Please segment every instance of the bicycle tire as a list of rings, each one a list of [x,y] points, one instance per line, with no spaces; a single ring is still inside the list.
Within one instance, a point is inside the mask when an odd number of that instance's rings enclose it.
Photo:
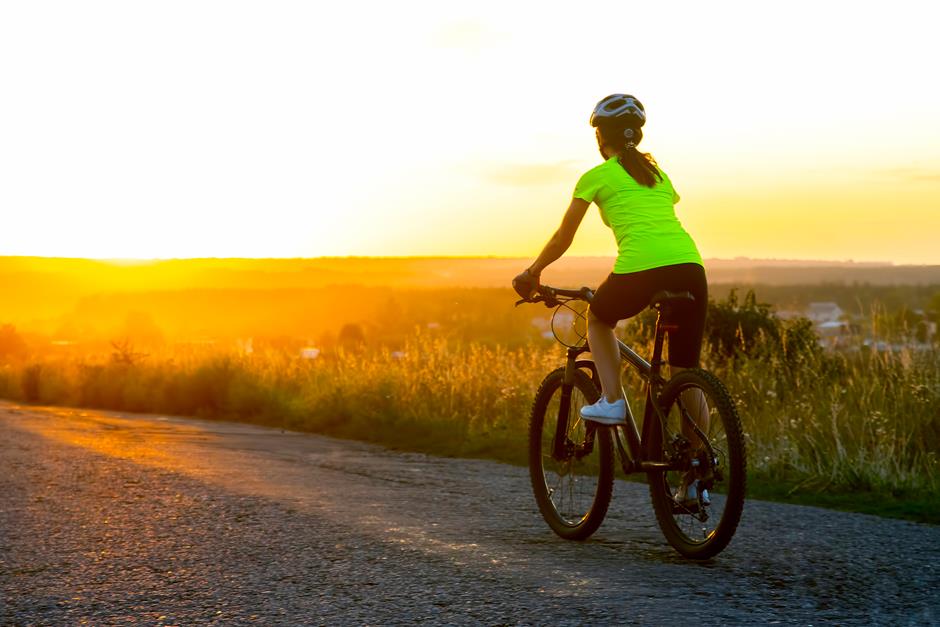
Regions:
[[[570,443],[568,456],[560,460],[552,456],[554,434],[558,425],[565,368],[559,368],[548,375],[542,382],[533,402],[529,432],[529,468],[533,491],[539,509],[548,526],[560,537],[570,540],[584,540],[596,531],[606,515],[612,496],[614,473],[614,455],[611,428],[588,423],[581,418],[578,412],[581,405],[595,403],[600,395],[600,390],[587,374],[578,368],[574,374],[566,442]],[[593,434],[593,447],[587,449],[589,434]],[[575,455],[574,450],[585,454],[581,456]]]
[[[658,402],[667,424],[655,416],[648,456],[661,461],[676,457],[682,438],[676,438],[676,427],[683,409],[679,396],[683,391],[698,388],[705,394],[709,408],[709,426],[705,433],[717,463],[708,464],[706,454],[699,453],[707,462],[699,466],[712,466],[708,471],[690,470],[685,472],[712,473],[708,480],[712,503],[705,505],[699,502],[690,506],[678,504],[674,495],[682,481],[683,471],[657,472],[648,473],[651,498],[658,524],[670,545],[684,556],[693,559],[708,559],[718,554],[729,544],[741,519],[746,491],[746,449],[739,415],[730,394],[716,376],[702,369],[689,369],[679,373],[663,387]],[[716,515],[717,522],[711,520]]]

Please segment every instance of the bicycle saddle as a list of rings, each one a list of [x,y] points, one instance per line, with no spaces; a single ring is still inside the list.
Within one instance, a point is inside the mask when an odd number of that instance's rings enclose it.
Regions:
[[[664,290],[658,292],[653,295],[650,302],[650,306],[653,307],[660,305],[679,302],[682,301],[695,301],[694,297],[689,291],[673,292]]]

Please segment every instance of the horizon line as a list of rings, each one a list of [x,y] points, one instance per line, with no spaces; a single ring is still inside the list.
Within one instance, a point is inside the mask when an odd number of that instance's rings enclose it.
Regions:
[[[333,260],[460,260],[522,260],[534,258],[530,255],[334,255],[305,257],[301,256],[270,256],[266,257],[250,256],[160,257],[87,257],[28,255],[0,255],[0,260],[20,259],[27,260],[89,261],[122,264],[149,263],[179,261],[270,261]],[[757,257],[738,256],[734,257],[715,257],[703,258],[703,262],[751,262],[845,264],[885,267],[901,267],[910,266],[919,267],[940,265],[940,261],[920,263],[902,263],[886,260],[829,259],[788,257]],[[569,255],[558,260],[579,259],[616,260],[616,255]]]

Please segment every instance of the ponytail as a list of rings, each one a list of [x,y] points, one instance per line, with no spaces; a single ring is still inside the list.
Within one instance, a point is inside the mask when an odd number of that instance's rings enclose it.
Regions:
[[[635,145],[627,145],[620,159],[620,164],[634,180],[641,185],[652,188],[656,183],[661,181],[662,177],[652,157],[649,153],[642,153],[636,149]]]
[[[642,130],[638,128],[622,127],[598,127],[604,143],[612,146],[623,145],[619,162],[626,172],[640,185],[652,188],[658,182],[662,181],[662,176],[657,167],[654,158],[648,153],[642,153],[635,147],[643,138]]]

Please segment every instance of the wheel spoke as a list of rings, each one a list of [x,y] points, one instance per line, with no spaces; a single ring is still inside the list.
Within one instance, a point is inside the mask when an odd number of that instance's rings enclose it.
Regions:
[[[679,374],[667,384],[661,395],[664,418],[662,433],[663,459],[675,462],[679,470],[661,473],[658,480],[651,481],[651,492],[661,528],[672,545],[683,554],[695,557],[706,557],[719,552],[730,539],[739,521],[743,499],[744,446],[738,417],[733,403],[721,384],[712,375],[700,370],[689,370]],[[708,502],[701,496],[704,489],[708,490]]]
[[[593,533],[605,515],[612,489],[613,467],[612,439],[599,444],[595,433],[594,445],[587,455],[585,443],[588,433],[585,422],[580,417],[580,408],[594,400],[598,394],[592,381],[580,371],[576,375],[567,415],[564,446],[565,459],[559,460],[554,457],[553,444],[559,419],[564,369],[552,373],[543,383],[536,400],[530,433],[531,454],[530,465],[536,497],[543,515],[554,531],[563,537],[571,539],[582,539]],[[540,485],[544,486],[544,493],[540,495]]]

